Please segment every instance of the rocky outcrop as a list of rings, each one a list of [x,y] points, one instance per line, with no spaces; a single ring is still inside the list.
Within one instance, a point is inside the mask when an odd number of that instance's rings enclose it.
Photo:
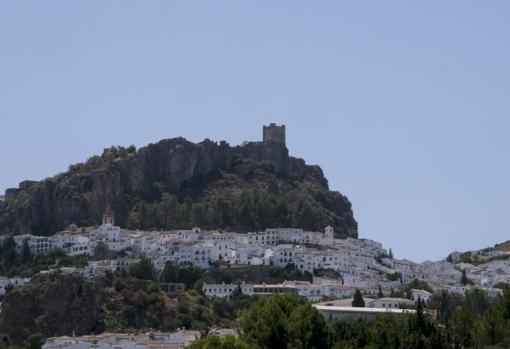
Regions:
[[[95,332],[100,316],[101,293],[97,283],[91,282],[76,274],[72,275],[62,275],[55,273],[40,278],[33,283],[23,287],[16,288],[7,294],[2,304],[2,310],[0,314],[0,333],[8,336],[14,343],[21,344],[30,333],[40,332],[44,337],[75,334],[80,335]]]
[[[299,192],[309,197],[311,203],[324,211],[323,217],[329,217],[322,226],[334,222],[343,236],[357,236],[357,225],[353,217],[349,201],[341,193],[329,191],[327,181],[319,167],[307,165],[304,160],[290,157],[284,144],[257,142],[248,143],[242,146],[231,147],[225,142],[216,143],[209,140],[196,144],[181,138],[161,140],[138,150],[111,147],[100,156],[91,157],[85,164],[72,165],[67,172],[39,182],[28,181],[22,182],[19,189],[8,189],[5,201],[0,203],[0,231],[5,233],[12,232],[29,232],[37,234],[49,234],[64,228],[70,224],[89,225],[97,224],[108,207],[115,211],[117,223],[122,226],[126,224],[134,206],[141,201],[150,203],[159,200],[161,189],[177,197],[182,201],[188,197],[194,202],[212,199],[211,195],[219,195],[222,191],[271,190],[274,194],[292,201]],[[230,174],[236,178],[235,183],[220,188],[215,181],[220,174]],[[292,190],[296,195],[289,195]]]

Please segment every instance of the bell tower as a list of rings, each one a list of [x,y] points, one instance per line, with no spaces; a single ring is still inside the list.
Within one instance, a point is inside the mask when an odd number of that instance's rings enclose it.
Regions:
[[[103,216],[102,223],[103,225],[107,224],[114,225],[114,215],[110,208],[108,208]]]
[[[333,241],[334,235],[334,231],[333,227],[332,227],[328,225],[325,229],[324,238],[328,240]]]

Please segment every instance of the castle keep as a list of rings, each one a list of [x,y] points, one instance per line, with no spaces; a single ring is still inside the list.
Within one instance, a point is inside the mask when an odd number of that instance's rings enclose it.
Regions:
[[[263,126],[263,142],[269,142],[281,144],[285,145],[285,125],[278,126],[274,123],[271,123],[271,124],[267,126]]]

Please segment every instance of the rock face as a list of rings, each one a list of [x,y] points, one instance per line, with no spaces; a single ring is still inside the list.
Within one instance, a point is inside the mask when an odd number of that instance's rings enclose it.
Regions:
[[[327,181],[319,167],[306,165],[304,161],[290,156],[284,144],[264,142],[252,142],[241,146],[231,147],[225,142],[216,143],[209,140],[196,144],[181,138],[161,140],[138,150],[112,147],[99,156],[92,157],[84,164],[71,165],[68,172],[39,182],[23,181],[18,189],[8,189],[4,203],[0,201],[0,232],[28,232],[44,235],[51,234],[73,223],[84,225],[97,224],[105,211],[110,208],[115,212],[117,225],[125,226],[135,206],[141,202],[150,203],[161,200],[161,191],[176,196],[180,202],[190,200],[194,203],[214,200],[215,196],[222,195],[227,192],[232,196],[246,191],[269,192],[288,201],[291,206],[297,196],[315,206],[325,218],[314,223],[312,227],[333,224],[340,236],[357,237],[357,228],[348,199],[339,193],[329,191]],[[232,178],[229,185],[219,185],[218,177]],[[226,224],[222,228],[233,228]],[[246,230],[256,227],[246,226]]]
[[[2,311],[0,315],[0,332],[6,335],[15,343],[20,344],[31,333],[40,332],[43,336],[68,335],[73,333],[81,335],[94,332],[98,322],[100,311],[101,293],[97,284],[86,280],[78,275],[59,275],[55,273],[44,277],[33,285],[17,288],[7,294],[2,304]]]

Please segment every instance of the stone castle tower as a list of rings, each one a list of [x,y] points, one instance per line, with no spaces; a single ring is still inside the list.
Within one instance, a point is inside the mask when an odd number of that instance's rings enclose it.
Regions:
[[[263,126],[263,142],[269,142],[281,144],[285,145],[285,125],[278,126],[274,123],[271,123],[271,124],[267,126]]]

